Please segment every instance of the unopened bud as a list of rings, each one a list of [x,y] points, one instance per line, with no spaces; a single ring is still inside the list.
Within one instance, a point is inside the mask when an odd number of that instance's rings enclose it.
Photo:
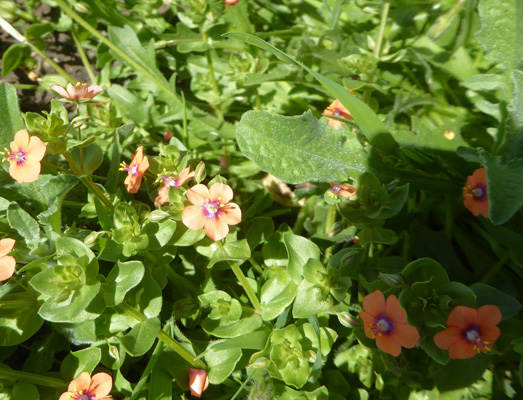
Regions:
[[[84,244],[89,247],[93,247],[98,241],[98,239],[101,234],[101,232],[96,232],[92,231],[84,240]]]
[[[385,274],[380,272],[378,277],[388,285],[392,287],[404,285],[405,283],[403,279],[400,275],[394,274]]]
[[[341,324],[345,326],[345,327],[352,328],[360,327],[361,326],[354,318],[350,313],[346,312],[340,312],[336,314]]]
[[[91,116],[86,115],[84,116],[79,116],[74,118],[71,122],[73,127],[76,128],[82,127],[85,123],[90,117]]]
[[[270,360],[265,357],[258,358],[255,362],[250,364],[249,367],[255,369],[259,369],[266,370],[269,366],[271,362]]]
[[[203,161],[201,161],[197,166],[194,172],[195,172],[195,176],[194,179],[198,184],[202,182],[206,177],[206,169],[205,165]]]
[[[74,3],[73,8],[74,6],[75,10],[81,13],[89,13],[89,11],[83,4],[79,3]]]

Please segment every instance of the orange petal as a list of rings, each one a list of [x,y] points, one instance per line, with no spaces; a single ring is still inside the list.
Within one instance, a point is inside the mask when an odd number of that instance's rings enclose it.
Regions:
[[[189,382],[191,393],[191,395],[199,398],[204,391],[205,391],[209,384],[209,380],[207,374],[205,370],[199,370],[191,368],[189,370]]]
[[[401,307],[395,295],[389,295],[386,301],[386,314],[387,318],[391,320],[393,323],[398,324],[407,323],[406,315],[405,311]]]
[[[142,175],[144,174],[149,167],[149,163],[148,158],[147,156],[143,156],[143,158],[139,165],[138,169],[138,173]]]
[[[382,292],[377,290],[372,293],[366,296],[363,301],[363,309],[368,313],[375,319],[381,316],[385,313],[386,305],[384,296]]]
[[[181,186],[190,179],[194,177],[195,175],[194,171],[192,172],[190,172],[190,168],[189,167],[185,167],[187,168],[182,169],[177,178],[178,184],[177,186]]]
[[[98,95],[99,94],[105,90],[100,86],[98,85],[90,85],[88,88],[88,93],[87,97],[91,99]]]
[[[78,377],[69,383],[68,390],[70,392],[88,390],[91,382],[91,378],[89,374],[86,372],[82,372],[79,377]]]
[[[499,338],[500,334],[500,328],[496,326],[488,326],[486,327],[480,327],[480,331],[479,331],[481,339],[484,341],[488,342],[487,345],[491,350],[496,340]]]
[[[373,333],[372,333],[371,329],[374,324],[377,320],[371,315],[364,311],[363,311],[359,313],[359,317],[363,320],[364,325],[364,329],[365,335],[369,338],[374,339]]]
[[[338,130],[342,124],[341,121],[335,120],[336,119],[327,118],[328,120],[328,124],[335,129]]]
[[[460,340],[452,345],[449,350],[449,357],[452,359],[466,359],[471,358],[478,354],[474,347],[472,343],[462,340]]]
[[[205,232],[208,237],[214,241],[220,240],[226,237],[229,231],[228,225],[219,218],[214,219],[207,219],[205,223]]]
[[[41,170],[41,166],[39,162],[30,162],[26,161],[24,165],[19,165],[15,162],[11,162],[9,172],[12,177],[19,183],[27,183],[32,182],[37,180]]]
[[[55,85],[51,85],[50,88],[61,96],[65,98],[69,98],[69,95],[67,91],[62,87],[60,85],[54,84]]]
[[[406,348],[412,348],[416,346],[419,341],[420,337],[419,333],[418,333],[417,329],[407,324],[399,324],[394,327],[393,339],[397,342],[402,346]]]
[[[4,281],[10,278],[14,273],[16,265],[16,262],[14,258],[10,256],[3,256],[5,257],[0,257],[0,281]]]
[[[155,206],[158,207],[158,206],[168,202],[168,192],[169,186],[166,184],[164,184],[159,190],[158,196],[156,198],[154,202]]]
[[[103,397],[109,394],[112,388],[113,383],[112,378],[109,374],[101,372],[103,373],[98,373],[93,376],[90,387],[90,391],[96,399]]]
[[[195,230],[199,230],[203,228],[207,220],[205,216],[201,207],[192,205],[186,206],[182,212],[182,223],[190,229]]]
[[[27,130],[24,129],[19,131],[15,134],[14,141],[18,147],[18,149],[22,149],[26,150],[29,144],[29,136]]]
[[[376,343],[378,347],[383,351],[396,357],[401,353],[401,347],[399,343],[397,343],[391,335],[385,335],[383,334],[376,337]]]
[[[441,349],[448,350],[453,345],[458,342],[463,340],[462,333],[462,329],[455,327],[450,327],[434,335],[434,341],[437,347]]]
[[[187,197],[188,199],[193,205],[200,206],[200,207],[205,203],[206,199],[210,199],[210,194],[208,189],[205,185],[201,184],[197,184],[187,191]]]
[[[124,182],[126,188],[129,193],[137,193],[141,184],[142,179],[141,175],[132,176],[132,175],[133,174],[129,173]]]
[[[5,238],[5,239],[0,240],[0,257],[2,257],[6,255],[10,252],[12,251],[16,242],[14,239],[9,238]]]
[[[209,190],[211,199],[214,200],[220,199],[220,202],[225,204],[232,200],[233,196],[233,192],[231,188],[227,185],[222,183],[216,183],[211,186]]]
[[[449,316],[447,320],[447,327],[459,327],[463,329],[467,329],[472,325],[477,325],[477,310],[469,307],[461,306],[456,306],[452,311]]]
[[[219,218],[225,223],[229,225],[235,225],[241,222],[241,219],[242,215],[241,210],[237,204],[233,203],[228,203],[226,207],[222,208],[222,210]]]
[[[36,136],[32,136],[29,141],[29,144],[27,148],[27,160],[33,162],[40,162],[43,158],[45,154],[46,150],[46,146],[42,140]]]
[[[478,316],[477,319],[478,325],[482,328],[486,326],[490,326],[497,325],[502,320],[502,315],[498,307],[493,305],[486,305],[481,307],[477,311]]]

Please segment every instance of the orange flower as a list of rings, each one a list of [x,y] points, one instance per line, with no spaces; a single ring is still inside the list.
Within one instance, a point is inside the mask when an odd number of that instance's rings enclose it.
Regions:
[[[100,85],[92,85],[88,86],[85,84],[78,82],[75,86],[70,83],[68,84],[66,89],[56,84],[50,86],[50,88],[66,99],[74,101],[81,100],[90,100],[105,90]]]
[[[131,159],[131,164],[127,164],[124,162],[122,162],[120,170],[123,171],[127,171],[128,175],[125,180],[124,183],[129,193],[137,193],[139,188],[141,184],[143,175],[149,167],[149,162],[147,156],[143,156],[143,151],[144,147],[140,145],[137,149],[135,153]]]
[[[158,177],[163,184],[162,188],[160,188],[159,193],[154,202],[155,206],[158,206],[167,202],[168,202],[168,193],[169,187],[174,187],[178,188],[194,177],[195,173],[190,171],[189,167],[183,169],[180,173],[176,179],[166,174],[164,169],[164,175]]]
[[[16,263],[15,259],[12,257],[7,255],[13,248],[15,244],[15,240],[13,239],[8,238],[0,240],[0,281],[4,281],[10,278],[14,274]]]
[[[356,189],[352,186],[341,184],[336,184],[330,183],[331,188],[329,192],[328,193],[329,196],[335,198],[337,200],[338,196],[346,198],[352,197],[352,196],[356,195]]]
[[[496,325],[502,320],[502,315],[498,307],[493,305],[485,305],[476,310],[472,308],[464,306],[458,306],[453,309],[447,320],[447,324],[448,328],[438,333],[434,337],[434,342],[440,349],[449,350],[449,355],[451,359],[467,359],[472,357],[481,352],[489,352],[500,334],[500,330]]]
[[[189,229],[196,230],[204,228],[208,237],[217,242],[228,235],[229,229],[228,225],[234,225],[241,222],[241,211],[238,205],[230,202],[233,196],[233,191],[229,186],[222,183],[215,183],[208,189],[204,184],[198,184],[187,191],[187,198],[193,205],[185,207],[182,213],[182,221]]]
[[[190,368],[189,371],[189,380],[191,395],[200,398],[204,390],[205,391],[209,384],[209,379],[205,370],[201,370]]]
[[[486,218],[489,218],[489,202],[487,188],[486,168],[481,168],[474,171],[472,175],[468,176],[466,184],[462,191],[465,207],[472,212],[475,217],[481,214]]]
[[[337,117],[343,118],[349,120],[353,119],[350,113],[343,105],[340,101],[336,99],[336,100],[329,105],[323,112],[324,115],[331,115]],[[327,118],[329,125],[333,127],[334,129],[338,129],[343,123],[337,119]]]
[[[377,346],[383,351],[397,357],[401,352],[401,347],[412,348],[418,343],[420,336],[416,328],[408,325],[405,312],[400,306],[395,295],[389,295],[386,301],[382,292],[377,290],[366,296],[363,301],[363,311],[358,314],[364,323],[364,330],[367,337],[373,339],[375,338]]]
[[[4,157],[2,161],[10,161],[10,166],[9,171],[11,176],[19,183],[27,183],[37,180],[41,170],[41,166],[40,162],[44,157],[46,150],[46,145],[37,136],[29,137],[27,130],[21,130],[16,133],[14,139],[10,144],[11,151],[6,148],[3,153]]]
[[[59,400],[113,400],[108,396],[111,390],[113,382],[111,376],[106,373],[97,373],[92,377],[86,372],[82,372],[79,377],[70,382],[67,393],[66,391],[60,396]]]

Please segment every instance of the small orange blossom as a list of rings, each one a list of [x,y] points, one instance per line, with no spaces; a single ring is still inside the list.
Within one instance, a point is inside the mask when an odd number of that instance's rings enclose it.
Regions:
[[[467,359],[472,357],[481,352],[489,352],[500,334],[500,330],[496,325],[502,320],[502,315],[498,307],[493,305],[485,305],[476,310],[472,308],[464,306],[458,306],[453,309],[447,320],[447,324],[448,328],[438,333],[434,337],[434,342],[440,349],[449,350],[449,355],[451,359]]]
[[[6,238],[1,240],[0,241],[0,281],[4,281],[10,278],[14,273],[16,264],[16,260],[11,256],[7,256],[8,253],[11,252],[15,244],[15,239]]]
[[[363,301],[363,311],[358,314],[364,323],[364,330],[367,337],[373,339],[375,338],[377,346],[383,351],[397,357],[401,352],[401,347],[412,348],[417,344],[420,338],[418,331],[407,323],[406,315],[405,311],[401,308],[395,295],[389,295],[386,301],[382,292],[377,290],[366,296]]]
[[[328,193],[329,196],[337,200],[338,196],[346,198],[352,197],[352,196],[356,195],[356,190],[353,186],[342,184],[336,184],[330,183],[331,188]]]
[[[200,398],[204,390],[205,391],[209,384],[209,379],[205,370],[201,370],[190,368],[189,371],[189,382],[191,394],[193,396]]]
[[[191,168],[188,167],[183,169],[180,173],[176,179],[168,175],[164,169],[164,174],[159,177],[159,179],[163,184],[159,191],[158,195],[155,200],[154,205],[158,206],[167,202],[168,202],[168,192],[170,187],[174,187],[178,188],[182,186],[189,180],[193,178],[195,174],[194,172],[189,172]]]
[[[78,82],[76,85],[68,84],[66,89],[61,86],[56,84],[49,87],[56,92],[65,99],[74,101],[81,100],[90,100],[105,90],[100,85],[92,85],[88,86],[85,84]]]
[[[337,117],[343,118],[349,120],[353,119],[350,113],[337,98],[336,100],[329,105],[323,112],[324,115],[331,115]],[[329,125],[333,127],[334,129],[338,129],[343,123],[337,119],[327,118]]]
[[[113,381],[111,376],[106,373],[97,373],[91,377],[87,372],[82,372],[79,377],[70,382],[67,393],[66,391],[60,396],[59,400],[113,400],[108,396],[112,388]]]
[[[217,242],[228,235],[229,229],[228,225],[234,225],[241,222],[241,211],[238,205],[230,202],[233,196],[233,191],[229,186],[222,183],[215,183],[208,189],[204,184],[198,184],[187,191],[187,198],[193,205],[185,207],[182,213],[182,221],[189,229],[196,230],[204,228],[208,237]]]
[[[124,183],[129,193],[137,193],[139,188],[141,184],[143,175],[149,167],[149,162],[147,156],[143,156],[143,151],[144,147],[140,145],[137,149],[134,155],[132,156],[130,165],[125,163],[126,162],[122,162],[120,170],[123,171],[127,171],[128,175],[125,180]]]
[[[28,183],[37,180],[41,170],[41,166],[40,162],[44,157],[46,150],[46,145],[36,136],[29,137],[27,130],[20,130],[15,135],[14,140],[10,144],[11,151],[7,147],[3,153],[4,157],[2,161],[9,161],[10,165],[9,172],[12,177],[19,183]]]
[[[475,170],[472,175],[467,177],[466,185],[463,188],[462,192],[464,199],[464,204],[466,208],[472,212],[474,216],[482,215],[486,218],[489,218],[489,201],[487,189],[487,180],[485,168],[480,168]]]

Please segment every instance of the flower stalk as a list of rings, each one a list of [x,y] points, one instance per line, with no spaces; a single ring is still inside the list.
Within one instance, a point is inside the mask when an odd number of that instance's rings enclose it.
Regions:
[[[244,289],[248,297],[257,313],[262,313],[262,307],[260,303],[245,276],[239,266],[237,262],[229,261],[229,264],[232,270],[239,281],[241,285]]]
[[[59,389],[63,389],[68,385],[65,381],[47,376],[27,372],[12,370],[10,369],[0,368],[0,379],[6,379],[8,380],[25,382],[35,384],[40,386],[44,386]]]

